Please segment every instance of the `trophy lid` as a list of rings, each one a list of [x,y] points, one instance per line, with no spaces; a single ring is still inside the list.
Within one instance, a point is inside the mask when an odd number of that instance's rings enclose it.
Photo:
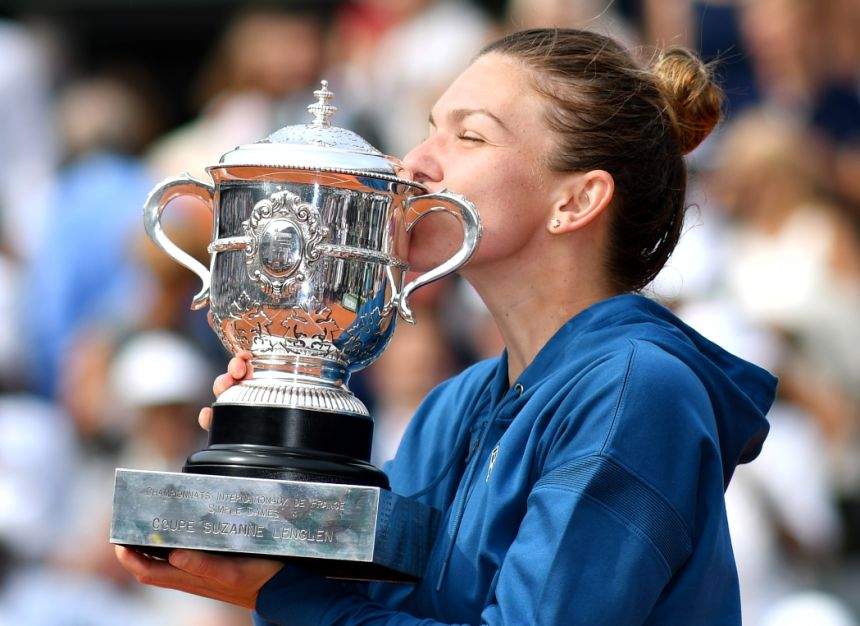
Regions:
[[[241,145],[222,156],[217,167],[257,166],[358,174],[420,186],[415,182],[399,177],[403,167],[397,159],[385,155],[353,131],[331,125],[330,118],[338,108],[330,104],[334,94],[328,88],[328,82],[323,80],[319,89],[313,92],[318,100],[307,107],[314,119],[308,124],[286,126],[276,131],[264,139],[255,143]]]

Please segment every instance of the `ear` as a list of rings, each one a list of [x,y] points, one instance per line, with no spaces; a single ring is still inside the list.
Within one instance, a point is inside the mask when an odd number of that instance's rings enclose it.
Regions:
[[[577,230],[588,225],[605,211],[614,196],[614,180],[611,174],[603,170],[592,170],[587,172],[567,175],[558,189],[558,198],[554,204],[547,223],[547,230],[553,234],[561,234]]]

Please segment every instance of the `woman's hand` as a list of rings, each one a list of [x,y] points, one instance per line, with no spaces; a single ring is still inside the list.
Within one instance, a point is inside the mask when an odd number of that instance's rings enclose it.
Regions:
[[[155,560],[123,546],[115,546],[116,555],[121,565],[141,583],[166,588],[174,589],[218,600],[253,610],[260,590],[266,582],[282,568],[283,564],[277,561],[267,559],[232,556],[222,556],[194,550],[175,549],[171,551],[167,562]]]
[[[215,380],[213,386],[213,392],[216,398],[222,393],[237,382],[252,376],[253,371],[250,362],[252,355],[250,352],[245,350],[237,353],[228,363],[227,372],[218,376]],[[198,420],[201,427],[206,430],[209,430],[212,418],[212,411],[211,407],[204,407],[199,414]]]

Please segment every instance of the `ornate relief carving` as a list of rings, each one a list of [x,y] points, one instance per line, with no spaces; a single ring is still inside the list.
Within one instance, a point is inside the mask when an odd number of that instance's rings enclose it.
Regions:
[[[319,244],[328,233],[328,228],[322,224],[318,210],[310,203],[302,202],[299,196],[284,189],[255,204],[249,219],[242,224],[248,243],[244,248],[246,264],[250,278],[265,293],[277,301],[290,296],[307,277],[308,267],[319,259],[322,253]]]

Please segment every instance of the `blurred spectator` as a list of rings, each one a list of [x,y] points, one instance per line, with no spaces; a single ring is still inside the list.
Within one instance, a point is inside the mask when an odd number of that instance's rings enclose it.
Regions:
[[[748,316],[761,323],[766,323],[796,338],[802,351],[815,363],[817,369],[835,377],[847,389],[860,390],[860,364],[852,347],[860,342],[860,258],[860,244],[843,212],[823,194],[821,182],[826,176],[816,142],[795,120],[772,110],[749,111],[727,129],[717,159],[718,171],[712,192],[721,199],[735,222],[737,235],[732,244],[733,251],[726,270],[726,286]]]
[[[813,574],[814,566],[833,561],[841,542],[842,530],[832,486],[831,466],[822,451],[826,449],[824,438],[814,418],[782,399],[778,399],[768,415],[771,429],[760,455],[754,463],[738,467],[726,495],[727,512],[741,587],[743,619],[745,624],[760,624],[774,608],[820,584]],[[730,352],[779,374],[788,351],[776,334],[748,322],[730,301],[714,298],[681,306],[678,312],[682,319]],[[828,606],[842,606],[837,599],[828,596]],[[826,612],[809,623],[822,623]]]
[[[48,199],[56,160],[56,145],[49,98],[50,79],[48,66],[38,42],[26,29],[12,22],[0,19],[0,138],[0,160],[4,165],[4,175],[0,181],[0,251],[5,247],[18,258],[29,258],[34,254],[50,211]]]
[[[401,157],[424,138],[428,127],[427,117],[433,103],[447,85],[470,61],[492,34],[492,26],[487,17],[471,3],[464,0],[399,0],[395,2],[383,2],[379,0],[359,0],[346,4],[335,28],[349,37],[345,42],[335,42],[334,58],[339,62],[331,69],[336,77],[332,80],[333,90],[342,92],[342,101],[373,115],[373,123],[381,132],[381,150]]]
[[[764,0],[744,5],[742,26],[745,38],[748,42],[756,74],[768,100],[803,117],[833,148],[833,187],[860,205],[860,110],[860,58],[856,43],[860,21],[860,6],[855,2],[835,1],[824,5],[797,0]],[[853,37],[854,45],[845,45]],[[855,205],[855,218],[860,214]]]
[[[56,532],[56,522],[61,519],[68,503],[66,497],[76,453],[73,433],[67,420],[55,407],[40,399],[20,392],[0,394],[0,496],[5,504],[0,511],[0,541],[12,556],[28,560],[36,560],[46,556],[62,539],[62,534]]]
[[[132,239],[132,250],[125,252],[141,274],[137,292],[127,294],[129,304],[134,307],[134,315],[105,319],[82,327],[70,341],[70,348],[64,355],[60,370],[59,397],[73,419],[84,442],[93,450],[114,450],[123,438],[122,422],[117,420],[118,408],[105,389],[109,383],[111,362],[118,349],[139,332],[150,330],[166,330],[176,332],[192,342],[208,361],[222,368],[225,357],[224,349],[207,324],[205,314],[189,310],[192,295],[198,288],[198,277],[176,263],[153,244],[140,227]],[[205,247],[211,236],[211,214],[170,203],[165,213],[165,230],[178,246],[205,261]]]
[[[628,47],[632,47],[637,41],[636,33],[619,13],[613,3],[605,0],[585,0],[577,2],[571,2],[567,0],[510,0],[508,8],[508,20],[514,30],[557,26],[562,27],[587,29],[614,37]],[[660,3],[661,8],[675,3]]]
[[[135,291],[135,271],[126,252],[131,232],[139,230],[141,202],[152,185],[151,176],[134,156],[150,138],[147,106],[144,98],[115,78],[99,77],[72,83],[61,95],[57,106],[59,126],[67,148],[67,165],[60,172],[51,195],[51,208],[47,225],[35,248],[35,253],[27,274],[24,295],[29,313],[27,328],[35,387],[50,398],[55,392],[60,363],[76,332],[87,323],[116,316],[128,309],[130,293]]]
[[[69,530],[70,513],[79,502],[74,487],[83,466],[71,422],[56,406],[23,390],[19,358],[25,345],[20,333],[15,332],[22,310],[14,290],[4,291],[18,284],[12,264],[0,256],[0,317],[6,321],[0,333],[0,499],[4,504],[0,509],[0,624],[36,626],[99,626],[121,622],[130,626],[153,626],[159,621],[149,616],[141,603],[122,595],[107,581],[75,574],[53,561],[56,554],[83,539],[104,546],[107,527],[98,522],[85,525],[81,535],[77,537]],[[103,500],[105,491],[94,485],[87,485],[89,497]]]
[[[149,331],[134,337],[127,341],[113,358],[108,376],[111,393],[117,412],[125,413],[130,426],[130,436],[120,456],[120,466],[177,472],[190,452],[202,444],[203,434],[197,425],[196,416],[200,406],[209,402],[212,381],[218,372],[194,346],[180,336],[162,331]]]
[[[313,100],[312,93],[324,61],[323,52],[322,26],[318,17],[311,13],[298,13],[272,7],[247,9],[233,20],[204,72],[200,82],[199,97],[203,111],[198,119],[166,135],[151,150],[149,160],[159,177],[174,176],[185,171],[205,178],[205,167],[216,164],[221,155],[237,145],[254,142],[264,138],[279,127],[289,124],[306,123],[310,118],[306,108]]]
[[[153,623],[183,626],[188,624],[235,623],[236,612],[204,600],[173,592],[134,585],[126,572],[119,567],[113,553],[113,547],[104,540],[108,533],[112,502],[103,495],[112,491],[115,467],[168,471],[179,471],[189,453],[201,446],[205,434],[198,427],[196,417],[200,405],[207,401],[215,371],[205,357],[186,339],[165,331],[145,331],[129,335],[106,358],[106,371],[101,379],[100,394],[111,410],[107,411],[109,421],[101,427],[111,429],[121,445],[114,451],[93,451],[79,460],[71,489],[73,506],[64,524],[65,541],[58,547],[56,559],[60,566],[83,580],[101,581],[100,585],[112,585],[114,594],[125,588],[134,594],[132,606],[139,605]]]
[[[860,68],[855,67],[852,75],[843,74],[846,68],[833,65],[836,55],[830,44],[843,38],[835,36],[845,25],[827,20],[828,11],[819,4],[801,0],[759,0],[751,3],[741,3],[741,27],[764,98],[772,104],[801,115],[826,136],[837,143],[857,140],[860,136],[860,98],[856,82]],[[845,15],[848,25],[857,20]]]

